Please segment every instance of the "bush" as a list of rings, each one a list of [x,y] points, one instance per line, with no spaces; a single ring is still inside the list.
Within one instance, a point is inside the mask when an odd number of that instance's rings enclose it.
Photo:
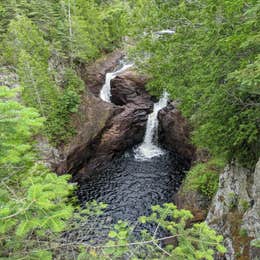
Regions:
[[[152,213],[148,216],[141,216],[138,221],[143,225],[147,224],[155,226],[154,232],[150,233],[147,229],[138,227],[138,235],[134,235],[134,231],[138,223],[134,226],[129,225],[126,221],[120,221],[109,231],[109,241],[102,245],[96,246],[86,246],[81,248],[82,251],[78,259],[102,259],[103,256],[113,259],[178,259],[182,260],[189,259],[204,259],[213,260],[213,254],[217,251],[223,254],[226,250],[223,244],[223,237],[216,234],[216,232],[208,227],[206,223],[195,224],[188,229],[186,223],[193,217],[189,211],[185,210],[178,210],[174,204],[170,203],[166,203],[161,206],[158,205],[152,206]],[[164,230],[168,235],[164,237],[159,236],[158,232]],[[173,243],[166,243],[167,239],[172,239]]]
[[[224,166],[224,162],[221,160],[213,159],[206,163],[199,163],[192,167],[190,171],[188,172],[184,183],[183,190],[188,192],[190,190],[198,191],[199,192],[210,199],[214,196],[218,188],[219,174],[221,170],[222,170]]]
[[[76,74],[72,69],[66,69],[64,76],[63,88],[63,92],[57,99],[51,113],[49,115],[47,120],[46,131],[50,139],[53,144],[58,145],[61,143],[66,143],[69,139],[75,132],[74,128],[71,123],[71,116],[75,113],[77,113],[78,109],[81,99],[81,95],[84,89],[84,83]]]

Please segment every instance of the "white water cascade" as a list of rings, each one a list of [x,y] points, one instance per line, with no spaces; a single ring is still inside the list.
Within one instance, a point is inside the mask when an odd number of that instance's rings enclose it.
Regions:
[[[162,96],[158,102],[154,104],[153,111],[149,116],[147,122],[145,135],[143,143],[135,149],[135,158],[138,160],[148,160],[154,157],[160,156],[164,154],[164,150],[160,148],[157,144],[158,138],[158,120],[157,116],[159,111],[166,106],[167,106],[168,98],[168,93],[165,91]]]
[[[105,82],[100,92],[100,98],[105,101],[111,103],[110,96],[111,98],[111,80],[115,78],[115,77],[129,68],[133,66],[132,62],[131,64],[124,64],[121,68],[114,72],[108,73],[106,73],[106,77]]]

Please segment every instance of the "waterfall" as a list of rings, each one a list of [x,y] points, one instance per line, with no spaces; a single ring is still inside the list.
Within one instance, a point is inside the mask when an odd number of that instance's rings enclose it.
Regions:
[[[113,72],[107,73],[106,72],[106,77],[105,82],[100,92],[100,98],[105,101],[111,103],[110,96],[111,98],[111,80],[113,79],[119,74],[123,72],[129,68],[133,66],[133,64],[123,64],[123,66],[119,69]]]
[[[153,157],[159,156],[164,154],[164,150],[160,148],[157,144],[158,140],[158,120],[157,115],[158,117],[158,112],[167,105],[168,98],[168,94],[165,90],[163,94],[163,95],[158,102],[154,104],[153,111],[149,116],[147,122],[145,135],[143,143],[138,147],[135,150],[135,158],[139,160],[147,160],[152,158]]]

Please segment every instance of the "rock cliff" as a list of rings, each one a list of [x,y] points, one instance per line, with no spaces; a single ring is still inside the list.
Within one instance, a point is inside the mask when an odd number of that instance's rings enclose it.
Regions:
[[[219,181],[219,188],[213,200],[206,220],[208,224],[224,236],[227,253],[225,254],[225,258],[222,256],[216,256],[216,259],[225,259],[229,260],[236,259],[259,259],[260,253],[260,249],[254,246],[257,239],[259,245],[260,233],[260,160],[259,160],[254,171],[246,169],[236,163],[229,164],[220,176]]]

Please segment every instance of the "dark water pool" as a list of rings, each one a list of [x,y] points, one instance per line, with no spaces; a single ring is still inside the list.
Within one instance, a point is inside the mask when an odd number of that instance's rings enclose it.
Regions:
[[[102,172],[94,176],[90,176],[89,180],[79,186],[78,195],[80,201],[83,205],[90,200],[95,200],[109,204],[103,217],[107,217],[112,223],[116,223],[119,219],[123,219],[132,222],[136,221],[139,216],[149,214],[151,205],[160,204],[172,201],[172,197],[179,187],[184,176],[187,165],[177,154],[167,152],[163,155],[159,157],[155,157],[148,161],[139,161],[135,159],[133,150],[127,152],[123,155],[113,160],[109,166]]]

